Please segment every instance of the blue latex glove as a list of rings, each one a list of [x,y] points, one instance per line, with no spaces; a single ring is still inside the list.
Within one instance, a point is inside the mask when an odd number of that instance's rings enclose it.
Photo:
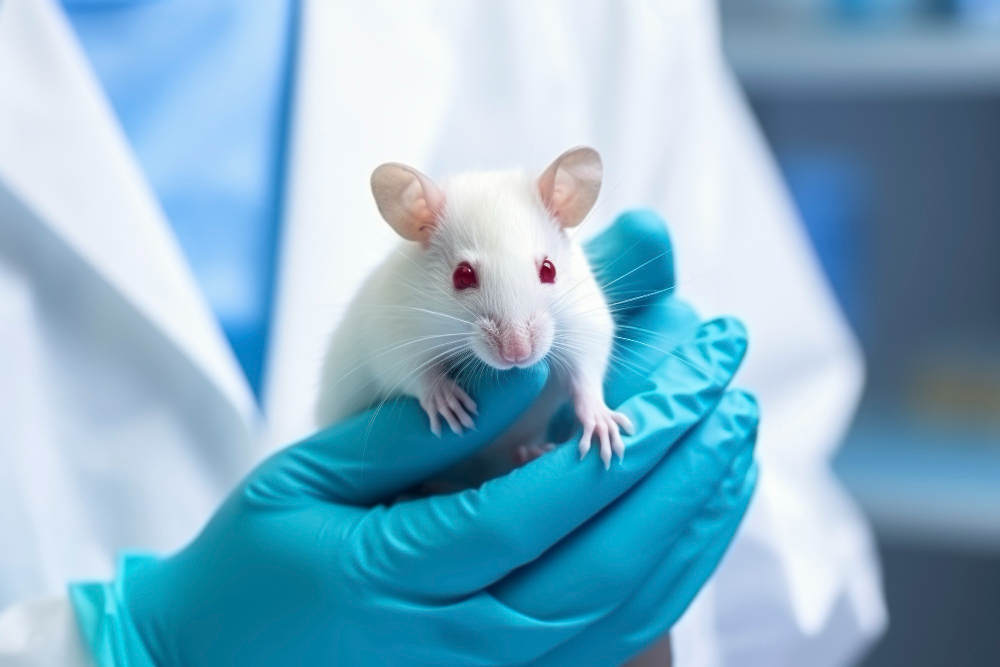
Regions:
[[[477,432],[434,438],[416,401],[401,401],[399,409],[349,419],[271,457],[241,483],[191,545],[172,557],[124,556],[116,582],[71,586],[71,596],[85,635],[102,665],[535,664],[614,664],[636,654],[670,627],[717,565],[749,501],[756,475],[752,454],[758,410],[748,394],[725,390],[746,349],[743,327],[729,319],[696,326],[692,311],[670,297],[670,248],[661,221],[646,213],[624,215],[593,247],[627,339],[616,353],[622,361],[609,376],[608,399],[637,425],[624,461],[606,473],[596,453],[580,463],[575,446],[565,446],[475,490],[384,505],[399,493],[455,464],[497,436],[535,399],[548,376],[544,366],[504,374],[473,391],[481,409]]]

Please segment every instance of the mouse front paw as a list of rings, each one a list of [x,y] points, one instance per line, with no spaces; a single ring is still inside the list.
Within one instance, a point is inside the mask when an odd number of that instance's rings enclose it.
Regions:
[[[623,460],[625,447],[620,434],[620,427],[630,436],[634,431],[634,426],[628,417],[622,413],[610,410],[601,398],[578,397],[574,402],[575,412],[584,429],[579,445],[580,456],[582,460],[590,450],[592,439],[596,436],[600,443],[600,456],[606,470],[610,468],[612,452]]]
[[[443,417],[453,432],[460,435],[464,433],[463,425],[467,428],[474,428],[474,422],[469,413],[473,415],[478,415],[476,402],[450,378],[443,376],[431,383],[422,393],[420,400],[420,405],[429,416],[431,430],[435,435],[440,436],[442,432],[440,418]]]

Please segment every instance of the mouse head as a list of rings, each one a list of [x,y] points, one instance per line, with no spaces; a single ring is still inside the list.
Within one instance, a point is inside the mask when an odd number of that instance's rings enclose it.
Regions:
[[[434,301],[434,312],[427,316],[442,318],[429,327],[430,332],[460,326],[467,334],[467,349],[492,368],[528,367],[546,356],[557,340],[560,311],[574,295],[569,294],[580,279],[582,256],[574,251],[566,229],[580,225],[596,201],[602,181],[602,162],[594,149],[580,146],[561,154],[539,177],[521,171],[465,174],[450,178],[442,187],[413,168],[393,163],[381,165],[372,175],[372,190],[381,215],[401,237],[420,244],[424,261],[421,291]]]

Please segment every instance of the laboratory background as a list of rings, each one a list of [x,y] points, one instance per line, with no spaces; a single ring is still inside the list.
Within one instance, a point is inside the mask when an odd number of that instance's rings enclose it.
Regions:
[[[888,630],[862,663],[867,667],[1000,665],[1000,260],[1000,2],[989,0],[732,0],[723,3],[723,38],[726,54],[776,157],[824,269],[866,353],[867,384],[858,414],[833,467],[872,522],[878,541],[890,619]]]

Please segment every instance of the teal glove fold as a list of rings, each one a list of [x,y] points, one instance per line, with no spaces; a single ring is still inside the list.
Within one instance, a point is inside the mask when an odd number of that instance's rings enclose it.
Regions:
[[[587,664],[620,662],[649,644],[676,620],[717,564],[748,503],[756,474],[752,453],[757,421],[756,403],[745,393],[725,389],[744,355],[745,335],[737,321],[722,319],[698,326],[693,311],[671,298],[672,264],[663,222],[650,213],[625,214],[591,246],[622,331],[606,390],[609,403],[626,413],[637,427],[623,463],[606,472],[595,455],[580,463],[575,446],[563,447],[477,489],[385,505],[400,493],[446,469],[488,443],[514,421],[538,395],[548,376],[544,366],[501,375],[472,390],[481,409],[476,431],[434,438],[417,403],[404,400],[392,414],[362,415],[336,425],[267,459],[237,487],[196,540],[171,557],[125,556],[114,585],[81,584],[71,587],[71,597],[85,635],[102,665],[411,664]]]

